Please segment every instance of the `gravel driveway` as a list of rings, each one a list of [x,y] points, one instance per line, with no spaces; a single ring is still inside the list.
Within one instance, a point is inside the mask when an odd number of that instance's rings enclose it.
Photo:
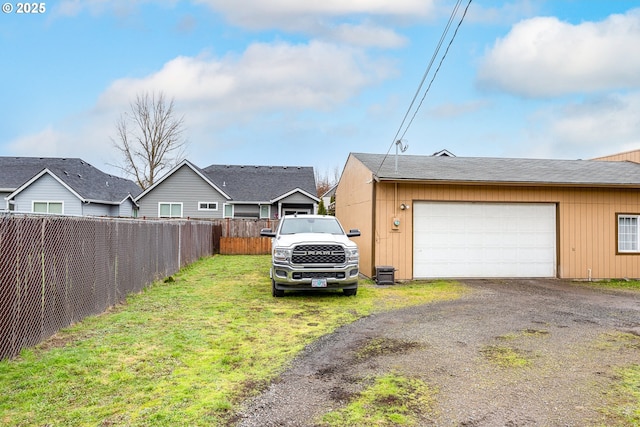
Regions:
[[[436,390],[434,410],[422,415],[421,425],[452,426],[573,426],[606,425],[610,422],[599,409],[606,406],[609,386],[615,378],[615,368],[640,362],[640,292],[598,290],[564,281],[550,280],[474,280],[464,282],[474,290],[462,299],[410,308],[371,316],[344,327],[308,347],[264,393],[247,403],[234,420],[237,426],[312,426],[323,413],[343,407],[351,396],[367,385],[367,378],[393,372],[423,380]],[[499,366],[485,357],[485,350],[494,346],[507,346],[516,350],[532,363],[521,368]],[[389,350],[366,358],[357,357],[358,350],[373,340],[390,343]],[[635,337],[621,336],[620,332],[632,333]]]

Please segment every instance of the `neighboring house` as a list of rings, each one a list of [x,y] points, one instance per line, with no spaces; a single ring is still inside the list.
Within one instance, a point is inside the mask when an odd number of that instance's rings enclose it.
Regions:
[[[578,279],[640,278],[640,164],[627,161],[557,160],[447,157],[402,155],[397,158],[399,169],[395,172],[395,157],[376,154],[351,153],[346,162],[336,193],[336,214],[346,228],[360,228],[362,235],[354,240],[359,244],[361,272],[374,277],[378,267],[394,267],[397,280],[450,277],[552,277]]]
[[[133,181],[107,174],[78,158],[14,157],[0,157],[0,194],[1,198],[0,211],[10,211],[18,213],[45,213],[71,215],[132,217],[136,216],[137,206],[133,199],[142,191]]]
[[[281,166],[260,166],[212,165],[202,169],[185,159],[135,199],[140,207],[139,216],[144,217],[205,218],[277,218],[283,215],[296,213],[311,214],[316,212],[319,199],[315,195],[315,179],[312,167]]]
[[[636,163],[640,163],[640,150],[634,150],[611,155],[599,157],[592,160],[611,161],[630,161]]]
[[[335,211],[335,201],[332,202],[332,199],[334,199],[335,193],[337,187],[337,183],[336,183],[328,189],[325,193],[321,195],[321,199],[322,199],[324,204],[327,211]]]

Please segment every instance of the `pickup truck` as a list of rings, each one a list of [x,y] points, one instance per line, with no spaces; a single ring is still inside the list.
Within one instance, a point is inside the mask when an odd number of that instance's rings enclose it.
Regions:
[[[270,229],[262,229],[260,235],[272,238],[272,264],[270,270],[270,276],[272,283],[272,296],[283,297],[285,290],[307,290],[342,289],[345,295],[354,296],[357,292],[359,272],[359,254],[357,244],[348,238],[360,236],[360,231],[356,229],[345,232],[338,219],[332,216],[316,215],[289,215],[282,217],[275,232]]]

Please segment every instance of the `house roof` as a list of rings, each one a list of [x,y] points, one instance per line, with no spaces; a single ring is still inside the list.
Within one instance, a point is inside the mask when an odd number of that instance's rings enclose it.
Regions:
[[[231,196],[222,188],[216,185],[206,173],[206,172],[189,161],[185,159],[175,166],[168,172],[159,179],[155,181],[153,185],[152,185],[142,192],[137,196],[137,200],[142,198],[165,180],[175,173],[178,170],[183,167],[188,167],[208,184],[212,187],[222,195],[228,200],[231,200]]]
[[[398,155],[396,173],[396,155],[357,153],[350,154],[362,162],[373,174],[375,179],[381,181],[413,181],[482,183],[486,182],[512,184],[618,186],[640,187],[640,165],[632,162],[609,162],[593,160],[560,160],[509,158],[496,158]]]
[[[286,194],[299,190],[316,199],[316,185],[313,167],[295,166],[254,166],[232,165],[211,165],[202,169],[213,182],[228,194],[236,201],[274,201]]]
[[[9,192],[15,192],[35,177],[45,171],[55,175],[61,182],[86,201],[94,201],[120,203],[130,195],[134,198],[142,191],[133,181],[105,173],[79,158],[16,157],[0,157],[0,189]]]

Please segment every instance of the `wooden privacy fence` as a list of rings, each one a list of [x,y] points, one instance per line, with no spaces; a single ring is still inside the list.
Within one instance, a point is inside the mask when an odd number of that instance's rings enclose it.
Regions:
[[[220,254],[231,255],[238,255],[242,254],[249,255],[254,255],[271,254],[271,238],[257,237],[223,237],[220,241]]]
[[[225,255],[239,255],[241,254],[252,255],[271,254],[271,238],[265,237],[260,237],[260,229],[265,228],[275,229],[278,225],[278,220],[266,219],[228,219],[214,220],[214,224],[221,226],[222,232],[220,239],[220,248],[219,253]]]
[[[22,348],[34,345],[51,336],[59,330],[88,316],[102,313],[108,308],[124,300],[127,294],[139,291],[155,280],[174,274],[182,267],[213,253],[213,223],[204,221],[173,220],[169,221],[148,221],[107,218],[19,215],[0,215],[0,359],[16,356]]]

